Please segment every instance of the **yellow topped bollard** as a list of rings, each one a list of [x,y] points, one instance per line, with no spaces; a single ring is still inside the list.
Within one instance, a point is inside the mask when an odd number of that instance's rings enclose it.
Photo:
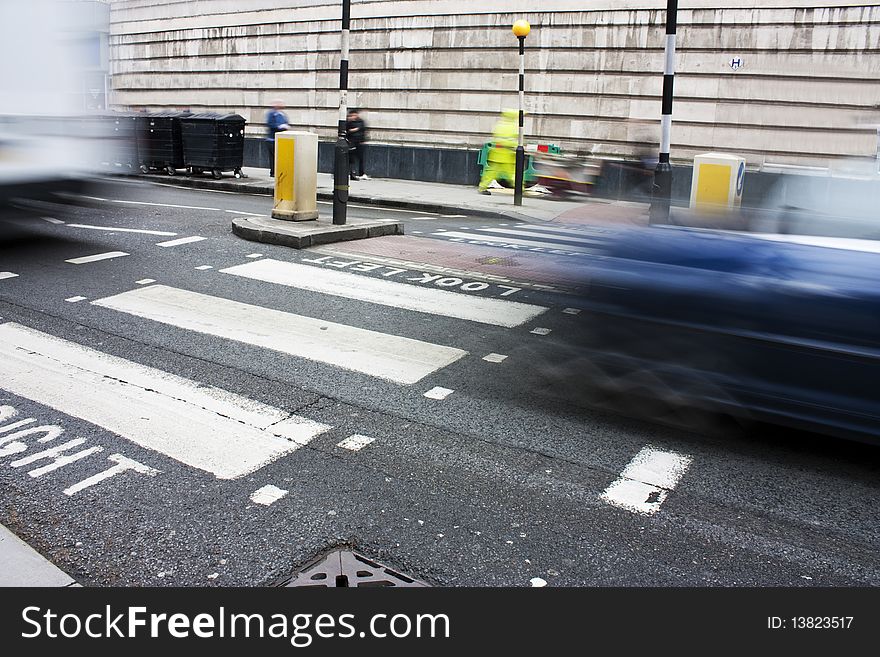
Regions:
[[[725,212],[739,207],[741,203],[745,170],[745,160],[738,156],[721,153],[706,153],[695,156],[694,161],[690,205],[692,209],[713,212]]]
[[[271,215],[276,219],[299,221],[317,220],[318,216],[317,203],[317,165],[318,139],[316,133],[285,131],[276,133],[274,206]]]

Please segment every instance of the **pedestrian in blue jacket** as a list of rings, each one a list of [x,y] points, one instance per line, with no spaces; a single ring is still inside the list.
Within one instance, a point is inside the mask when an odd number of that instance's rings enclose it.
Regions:
[[[286,114],[282,111],[285,107],[284,102],[276,99],[272,103],[272,109],[267,112],[266,119],[266,123],[267,131],[265,139],[269,155],[270,173],[270,177],[274,177],[275,163],[275,136],[277,132],[288,130],[290,128]]]

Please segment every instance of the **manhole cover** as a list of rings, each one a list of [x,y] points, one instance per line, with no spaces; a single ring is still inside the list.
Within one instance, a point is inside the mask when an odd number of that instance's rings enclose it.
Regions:
[[[507,266],[518,266],[518,263],[512,258],[489,256],[478,258],[475,261],[480,264]]]
[[[298,574],[278,585],[284,587],[425,587],[430,586],[355,552],[347,550],[336,550],[320,558],[305,566]]]

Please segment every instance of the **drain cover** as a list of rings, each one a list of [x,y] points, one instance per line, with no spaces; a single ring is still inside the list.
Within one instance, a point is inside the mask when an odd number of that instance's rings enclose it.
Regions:
[[[416,580],[355,552],[347,550],[336,550],[304,566],[300,573],[281,583],[281,587],[428,587],[426,583]]]

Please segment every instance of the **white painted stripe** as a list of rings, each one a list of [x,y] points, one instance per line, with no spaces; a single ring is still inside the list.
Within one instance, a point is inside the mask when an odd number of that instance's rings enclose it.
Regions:
[[[573,308],[566,308],[561,311],[565,314],[574,315],[580,314],[582,312],[581,309]]]
[[[154,279],[147,278],[136,281],[136,284],[140,285],[144,285],[156,282],[155,279]]]
[[[263,254],[257,253],[253,253],[246,256],[247,258],[252,259],[259,258],[263,256]]]
[[[352,451],[359,451],[376,440],[371,437],[359,434],[353,434],[336,445],[339,447]]]
[[[447,218],[465,218],[468,216],[466,215],[454,214],[452,215],[441,215],[442,217]]]
[[[551,333],[551,329],[547,328],[538,327],[529,332],[538,335],[547,335]]]
[[[161,236],[174,236],[178,234],[173,232],[139,229],[124,228],[78,224],[66,224],[69,228],[76,228],[98,230],[104,231],[119,232],[134,233]]]
[[[273,485],[266,485],[254,492],[250,497],[252,502],[265,506],[269,506],[287,495],[289,491],[284,489],[281,489]]]
[[[598,244],[597,238],[588,236],[578,237],[533,231],[528,231],[512,229],[477,229],[482,232],[487,232],[505,235],[513,235],[540,238],[549,240],[553,240],[552,244],[564,243],[585,244]]]
[[[181,205],[158,203],[134,201],[128,200],[113,200],[112,202],[123,204],[142,205],[146,206],[175,208],[184,209],[204,210],[213,211],[220,211],[220,208]]]
[[[181,238],[174,240],[158,243],[155,245],[162,247],[169,247],[201,241],[207,239],[200,236],[193,236],[191,237]]]
[[[66,298],[65,301],[73,303],[82,301],[86,299],[88,297],[80,296],[73,296],[75,297]]]
[[[524,230],[555,233],[566,234],[585,237],[599,233],[605,233],[609,231],[602,229],[591,228],[587,230],[543,225],[523,225],[518,227]],[[480,226],[484,229],[491,229],[491,226]]]
[[[197,270],[203,271],[213,269],[213,266],[207,265],[201,265],[194,268]]]
[[[64,224],[65,222],[56,218],[50,217],[42,217],[43,220],[49,223],[58,225],[59,224]]]
[[[469,241],[488,242],[494,244],[510,244],[531,247],[539,247],[545,249],[563,250],[568,252],[589,254],[595,252],[595,250],[560,244],[554,244],[529,240],[524,240],[513,237],[509,238],[497,237],[490,235],[464,233],[455,231],[449,231],[441,232],[439,231],[434,233],[435,236],[447,238],[461,238]]]
[[[222,479],[233,479],[249,473],[307,443],[330,427],[228,392],[113,356],[12,323],[0,324],[0,360],[3,364],[0,388],[109,430],[128,440]]]
[[[672,119],[671,115],[665,115],[661,115],[661,139],[660,152],[668,154],[670,152],[671,138],[671,127]]]
[[[611,504],[637,513],[650,515],[658,511],[670,492],[678,483],[692,462],[692,457],[673,452],[655,449],[649,446],[642,449],[623,470],[619,478],[602,493],[601,499]]]
[[[676,43],[676,34],[667,34],[666,37],[665,51],[664,68],[664,75],[674,75],[675,71],[675,67],[674,63]]]
[[[458,349],[358,328],[160,285],[135,290],[92,302],[97,305],[194,331],[258,346],[299,357],[332,365],[403,384],[411,384],[463,357],[468,352]]]
[[[268,215],[260,214],[259,212],[253,211],[248,212],[226,209],[225,212],[228,213],[246,216],[259,216],[263,217]]]
[[[488,362],[497,363],[503,362],[509,356],[495,353],[491,353],[481,359]]]
[[[504,327],[515,327],[545,312],[545,307],[500,299],[467,295],[451,291],[412,285],[335,270],[270,259],[265,259],[220,270],[221,272],[310,291],[388,306]]]
[[[432,399],[443,400],[455,391],[453,390],[438,386],[437,386],[426,392],[425,392],[423,396]]]
[[[66,262],[79,265],[88,263],[130,255],[129,253],[118,251],[114,251],[93,255],[70,259],[66,260]]]
[[[6,271],[2,271],[4,272],[0,272],[0,280],[18,277],[19,275],[15,273]]]

